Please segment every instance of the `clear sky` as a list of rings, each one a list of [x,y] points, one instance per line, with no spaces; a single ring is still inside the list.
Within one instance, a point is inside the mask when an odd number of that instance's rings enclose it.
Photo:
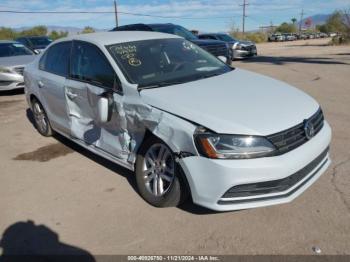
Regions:
[[[133,0],[118,0],[118,10],[122,12],[138,13],[164,16],[193,18],[194,19],[161,18],[143,17],[123,14],[119,14],[120,24],[137,23],[170,22],[180,24],[190,29],[197,29],[201,31],[226,31],[234,23],[236,27],[241,27],[242,15],[242,0]],[[350,9],[350,0],[248,0],[246,26],[247,30],[251,30],[256,29],[263,25],[278,24],[285,21],[289,22],[292,17],[299,19],[302,7],[308,17],[317,14],[327,14],[332,12],[336,9]],[[108,29],[113,27],[115,23],[113,14],[14,14],[0,13],[0,26],[12,27],[16,27],[40,25],[54,25],[79,27],[90,26],[102,29]],[[0,0],[0,10],[33,11],[113,11],[113,0]]]

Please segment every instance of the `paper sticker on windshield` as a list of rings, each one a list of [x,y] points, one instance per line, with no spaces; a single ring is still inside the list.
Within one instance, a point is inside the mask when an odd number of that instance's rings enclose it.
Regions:
[[[15,47],[24,47],[24,45],[22,44],[16,44],[16,43],[12,45]]]
[[[115,52],[123,59],[129,59],[131,57],[135,56],[135,54],[137,51],[137,49],[135,45],[120,45],[115,47]]]
[[[134,57],[130,58],[129,57],[128,63],[129,61],[129,65],[134,66],[136,67],[141,65],[142,64],[140,60]]]
[[[183,45],[184,49],[187,50],[191,50],[195,49],[195,47],[192,43],[185,41],[184,40]]]

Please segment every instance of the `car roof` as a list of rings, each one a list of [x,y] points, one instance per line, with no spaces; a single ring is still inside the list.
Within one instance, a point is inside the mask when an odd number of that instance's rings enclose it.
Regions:
[[[151,24],[146,24],[144,25],[153,26],[180,26],[172,23],[153,23]]]
[[[214,36],[221,35],[228,35],[224,33],[205,33],[203,34],[199,34],[202,35],[216,35]]]
[[[78,40],[90,42],[101,46],[121,43],[137,41],[147,40],[175,38],[181,38],[175,35],[155,32],[141,31],[113,31],[111,32],[104,32],[84,34],[77,35],[71,36],[55,41],[55,43],[70,40]]]
[[[16,41],[10,40],[0,40],[0,44],[4,44],[17,43]]]
[[[26,36],[25,38],[33,39],[36,38],[48,38],[48,36],[44,35],[40,36]]]

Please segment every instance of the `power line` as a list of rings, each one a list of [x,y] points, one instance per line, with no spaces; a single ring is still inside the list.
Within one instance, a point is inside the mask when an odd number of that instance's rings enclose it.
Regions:
[[[114,11],[27,11],[5,10],[0,10],[0,13],[4,13],[23,14],[114,14],[116,13],[115,9]],[[197,17],[175,16],[167,16],[153,15],[138,13],[125,12],[117,11],[117,14],[131,15],[134,16],[153,17],[157,18],[176,19],[204,20],[215,19],[229,19],[232,17],[226,16],[218,17]]]
[[[246,3],[246,0],[243,0],[243,4],[241,5],[243,8],[242,24],[242,33],[244,37],[245,30],[245,26],[246,10],[246,6],[250,4]]]
[[[303,8],[300,14],[299,30],[299,35],[301,33],[302,25],[303,16],[305,15],[304,10]]]

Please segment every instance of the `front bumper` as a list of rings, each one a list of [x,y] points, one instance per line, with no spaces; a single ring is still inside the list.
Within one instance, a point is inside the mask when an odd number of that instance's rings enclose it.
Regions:
[[[17,89],[24,88],[24,80],[22,75],[16,74],[0,73],[0,91],[5,91]]]
[[[236,186],[252,184],[285,179],[302,170],[317,158],[328,148],[331,140],[331,129],[326,121],[323,128],[316,136],[306,143],[299,147],[285,154],[277,156],[253,159],[237,160],[215,160],[197,156],[184,158],[179,161],[188,181],[191,191],[193,201],[197,204],[218,211],[226,211],[260,207],[291,202],[316,181],[325,171],[331,162],[328,152],[324,154],[318,163],[300,180],[297,183],[283,191],[270,193],[270,192],[256,195],[232,197],[223,197],[228,190]]]
[[[254,50],[254,48],[250,50],[233,50],[233,58],[243,58],[255,56],[257,55],[257,49],[255,48]]]

